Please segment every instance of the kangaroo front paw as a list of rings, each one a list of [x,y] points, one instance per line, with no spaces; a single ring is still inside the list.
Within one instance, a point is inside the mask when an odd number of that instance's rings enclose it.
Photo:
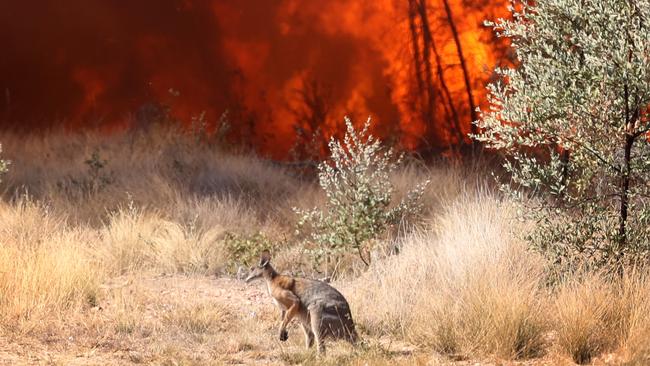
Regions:
[[[288,338],[288,331],[286,330],[281,330],[279,336],[280,341],[286,341]]]

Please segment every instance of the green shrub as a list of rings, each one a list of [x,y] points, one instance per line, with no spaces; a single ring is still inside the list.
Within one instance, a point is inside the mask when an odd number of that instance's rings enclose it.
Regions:
[[[256,263],[259,258],[259,253],[265,250],[272,250],[276,247],[271,239],[262,233],[258,232],[251,235],[236,234],[229,232],[225,234],[224,241],[225,247],[228,254],[228,262],[225,270],[231,273],[235,273],[240,266],[249,267]]]
[[[398,204],[392,207],[394,188],[390,180],[390,174],[400,166],[402,155],[395,154],[392,149],[385,149],[379,140],[369,134],[370,118],[364,125],[362,131],[356,131],[350,119],[345,117],[347,131],[342,142],[334,138],[329,142],[330,159],[319,164],[319,182],[327,197],[325,207],[305,211],[293,208],[300,217],[298,224],[298,234],[307,236],[317,246],[308,249],[318,264],[325,259],[329,261],[347,253],[356,253],[367,266],[370,262],[369,253],[371,242],[393,225],[410,216],[418,215],[422,209],[421,198],[429,181],[421,182]]]
[[[650,36],[650,1],[592,0],[519,1],[512,9],[512,16],[490,24],[500,37],[510,38],[517,59],[516,67],[496,69],[499,80],[488,86],[490,108],[482,112],[478,124],[483,133],[473,137],[486,143],[487,147],[501,150],[508,158],[504,167],[510,173],[504,190],[525,204],[523,214],[538,223],[528,239],[565,269],[582,260],[596,266],[646,262],[650,255],[650,149],[648,108],[650,104],[650,69],[649,64]],[[536,199],[530,200],[523,192],[534,194]]]

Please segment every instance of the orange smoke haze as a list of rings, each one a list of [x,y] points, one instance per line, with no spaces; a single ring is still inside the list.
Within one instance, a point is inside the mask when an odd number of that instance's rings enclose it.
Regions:
[[[204,110],[208,125],[214,126],[227,109],[231,128],[229,138],[275,158],[287,158],[299,135],[319,131],[324,139],[340,131],[345,114],[360,122],[373,115],[375,134],[409,148],[442,148],[464,142],[451,131],[448,106],[434,108],[434,116],[428,121],[422,117],[417,84],[413,36],[409,23],[409,0],[222,0],[208,1],[180,0],[96,1],[83,0],[44,0],[37,2],[7,1],[0,5],[0,92],[0,126],[34,133],[59,125],[71,130],[100,127],[109,130],[135,126],[147,119],[147,111],[168,107],[172,115],[186,126]],[[495,65],[505,61],[506,50],[483,25],[483,21],[507,14],[504,0],[449,0],[452,17],[463,50],[475,104],[482,104],[485,96],[484,87]],[[442,73],[463,134],[470,131],[470,108],[458,52],[442,0],[416,1],[426,3],[430,26],[440,59]],[[444,97],[433,100],[444,105]]]

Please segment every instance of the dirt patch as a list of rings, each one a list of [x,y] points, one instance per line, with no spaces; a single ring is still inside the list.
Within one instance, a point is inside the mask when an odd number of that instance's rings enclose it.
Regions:
[[[293,323],[289,328],[289,340],[281,343],[277,338],[279,312],[266,292],[265,284],[260,281],[250,284],[235,279],[198,276],[168,275],[139,275],[118,277],[103,285],[97,306],[80,309],[73,314],[44,320],[40,327],[20,331],[3,329],[0,339],[0,365],[31,364],[94,365],[152,364],[169,365],[236,365],[259,364],[275,365],[308,364],[353,365],[376,364],[395,365],[455,363],[472,364],[477,362],[457,361],[419,351],[415,346],[388,338],[372,339],[366,335],[363,345],[354,349],[345,342],[328,342],[328,355],[318,360],[313,350],[305,350],[302,331]],[[479,364],[491,364],[495,361],[485,360]]]

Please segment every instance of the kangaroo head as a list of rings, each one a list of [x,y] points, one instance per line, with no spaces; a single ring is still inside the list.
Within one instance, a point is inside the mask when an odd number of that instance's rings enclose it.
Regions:
[[[265,273],[272,270],[270,265],[270,261],[271,257],[269,251],[263,251],[260,256],[260,260],[258,265],[251,267],[250,271],[248,275],[245,280],[247,283],[259,278],[263,277]]]

